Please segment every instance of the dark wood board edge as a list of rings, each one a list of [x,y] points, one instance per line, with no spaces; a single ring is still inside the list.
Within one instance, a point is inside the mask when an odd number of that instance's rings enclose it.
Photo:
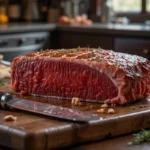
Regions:
[[[24,147],[24,139],[26,136],[28,134],[20,130],[18,130],[14,128],[8,126],[2,125],[0,125],[0,145],[15,149],[23,149]]]
[[[149,128],[150,126],[150,110],[148,110],[143,112],[135,113],[128,115],[123,115],[119,117],[117,117],[106,119],[99,121],[95,121],[91,122],[88,124],[79,124],[75,123],[65,124],[61,126],[59,126],[55,128],[49,128],[35,132],[28,133],[24,131],[13,128],[6,126],[0,125],[0,145],[6,146],[15,149],[28,150],[53,149],[67,146],[74,145],[85,142],[98,140],[103,139],[108,137],[112,137],[116,136],[133,132],[141,129],[142,128]]]
[[[61,126],[46,129],[35,132],[31,132],[29,133],[24,130],[19,129],[15,128],[17,129],[8,126],[0,125],[0,144],[1,146],[5,146],[13,149],[26,150],[35,150],[52,149],[56,148],[63,147],[76,143],[77,139],[75,138],[76,134],[74,127],[75,127],[73,123],[69,123],[71,124],[65,124]]]

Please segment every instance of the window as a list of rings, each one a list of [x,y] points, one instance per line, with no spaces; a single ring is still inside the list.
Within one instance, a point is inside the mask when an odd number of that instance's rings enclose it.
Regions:
[[[112,0],[113,2],[113,8],[115,12],[141,12],[141,4],[142,6],[141,0],[124,0],[126,1],[120,0]]]
[[[150,0],[147,0],[146,7],[146,11],[149,12],[150,12]]]
[[[143,23],[144,22],[147,20],[150,20],[150,0],[112,0],[113,8],[116,15],[116,16],[121,17],[127,17],[130,21],[131,22]]]

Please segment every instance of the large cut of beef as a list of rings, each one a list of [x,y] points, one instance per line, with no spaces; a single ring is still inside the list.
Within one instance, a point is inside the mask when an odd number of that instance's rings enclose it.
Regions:
[[[148,97],[150,93],[150,62],[146,59],[139,56],[120,53],[114,52],[109,50],[86,48],[78,48],[76,49],[47,50],[39,52],[31,53],[17,57],[13,60],[12,67],[11,75],[12,79],[12,87],[14,91],[26,95],[53,96],[68,98],[77,97],[84,101],[101,102],[112,104],[125,104],[133,102],[139,99],[142,99]]]

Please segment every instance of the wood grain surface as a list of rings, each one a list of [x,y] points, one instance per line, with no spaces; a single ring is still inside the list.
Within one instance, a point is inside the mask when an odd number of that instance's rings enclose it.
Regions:
[[[106,138],[124,134],[136,131],[142,128],[150,128],[150,103],[148,99],[147,100],[143,100],[129,106],[119,106],[113,107],[116,113],[114,114],[108,114],[106,113],[102,114],[98,114],[102,117],[102,121],[94,121],[84,124],[75,123],[56,119],[49,117],[47,117],[40,115],[29,113],[23,111],[11,110],[1,110],[0,117],[0,145],[6,146],[10,148],[19,149],[26,149],[31,150],[38,149],[49,149],[60,148],[71,145],[74,145],[88,141],[93,141]],[[61,100],[43,97],[39,97],[27,96],[24,97],[13,93],[9,84],[4,86],[0,86],[0,91],[9,92],[13,94],[14,96],[19,97],[26,99],[30,99],[34,101],[38,101],[42,102],[75,109],[79,109],[83,111],[87,111],[91,113],[97,113],[96,111],[100,108],[101,104],[97,103],[90,103],[84,102],[82,106],[72,106],[70,100]],[[16,116],[18,119],[12,122],[8,122],[4,121],[4,117],[10,114]],[[86,110],[89,105],[93,105],[93,108]]]

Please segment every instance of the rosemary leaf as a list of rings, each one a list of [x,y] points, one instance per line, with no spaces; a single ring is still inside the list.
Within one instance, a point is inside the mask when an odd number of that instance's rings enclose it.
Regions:
[[[136,137],[131,141],[127,143],[129,144],[127,145],[135,145],[140,144],[145,142],[149,142],[150,140],[150,130],[146,130],[142,129],[139,133],[132,135]]]
[[[131,110],[135,110],[137,108],[134,106],[130,106],[130,108]]]
[[[140,105],[139,108],[144,108],[144,105]]]
[[[3,86],[5,84],[4,79],[0,79],[0,85]]]
[[[148,106],[145,105],[140,105],[139,108],[144,108]]]
[[[38,121],[36,119],[32,119],[32,123],[34,123]]]
[[[24,127],[22,126],[18,127],[22,130],[24,130]]]
[[[70,49],[69,51],[70,53],[74,53],[76,51],[74,49]]]
[[[78,49],[81,49],[80,45],[79,47],[78,45]]]

